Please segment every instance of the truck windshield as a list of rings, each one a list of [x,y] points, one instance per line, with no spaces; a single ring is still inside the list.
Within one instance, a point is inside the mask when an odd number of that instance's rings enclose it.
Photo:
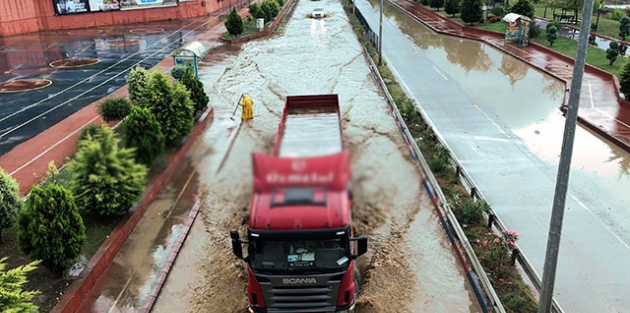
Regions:
[[[348,255],[340,237],[334,239],[302,240],[288,241],[254,240],[250,242],[249,253],[250,251],[250,265],[252,270],[265,271],[291,272],[306,271],[320,271],[324,272],[346,268],[349,262]]]

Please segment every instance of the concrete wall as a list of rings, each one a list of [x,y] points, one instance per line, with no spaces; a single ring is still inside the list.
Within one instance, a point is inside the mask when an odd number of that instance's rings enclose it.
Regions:
[[[181,2],[176,6],[161,8],[152,8],[118,11],[86,13],[71,15],[56,15],[52,0],[0,0],[0,37],[40,31],[81,28],[118,24],[134,23],[174,19],[182,19],[206,16],[211,12],[222,9],[227,9],[230,5],[229,1],[207,0],[198,0]],[[234,0],[234,5],[239,1]]]

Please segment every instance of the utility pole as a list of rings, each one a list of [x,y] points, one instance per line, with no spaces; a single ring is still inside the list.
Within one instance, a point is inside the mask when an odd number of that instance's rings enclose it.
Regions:
[[[538,313],[549,313],[551,309],[559,249],[566,198],[575,133],[578,114],[579,103],[587,50],[589,33],[592,19],[592,13],[594,5],[594,0],[585,0],[582,17],[583,17],[580,29],[578,44],[571,85],[560,159],[558,170],[553,206],[550,223],[546,253],[545,258],[541,293],[539,302]]]
[[[383,15],[383,0],[380,0],[380,15],[379,30],[379,34],[378,53],[378,64],[379,66],[382,65],[382,35]]]

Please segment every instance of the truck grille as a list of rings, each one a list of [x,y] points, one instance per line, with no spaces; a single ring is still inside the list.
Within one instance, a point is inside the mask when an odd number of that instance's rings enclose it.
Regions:
[[[313,284],[286,284],[283,280],[288,276],[262,275],[255,275],[258,277],[268,312],[322,313],[335,312],[340,281],[344,273],[327,274],[309,275],[307,276],[316,278],[317,283]]]

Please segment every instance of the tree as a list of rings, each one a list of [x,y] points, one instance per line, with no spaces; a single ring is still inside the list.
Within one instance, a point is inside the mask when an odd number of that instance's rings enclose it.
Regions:
[[[173,101],[171,105],[173,111],[178,113],[176,114],[171,114],[170,127],[171,132],[169,137],[165,133],[167,145],[177,145],[185,137],[190,133],[194,125],[194,105],[190,98],[190,93],[183,84],[176,82],[173,86]]]
[[[630,19],[628,16],[623,16],[620,20],[619,31],[619,35],[625,42],[626,37],[630,34]]]
[[[21,313],[38,313],[38,307],[32,302],[35,295],[39,294],[39,291],[24,291],[23,286],[27,281],[27,274],[33,271],[40,262],[36,261],[24,266],[20,266],[16,268],[6,271],[6,263],[7,257],[0,259],[0,312]]]
[[[620,92],[624,94],[626,99],[630,101],[630,62],[626,62],[622,70],[621,74],[619,78],[620,86]]]
[[[466,23],[470,23],[471,26],[473,23],[478,22],[482,19],[483,13],[481,6],[481,0],[462,0],[460,7],[460,16],[462,20]]]
[[[242,33],[243,33],[244,28],[243,27],[243,22],[241,17],[237,12],[235,6],[229,14],[225,23],[225,26],[229,34],[236,37]]]
[[[145,91],[146,86],[148,82],[149,75],[146,69],[137,65],[134,69],[132,69],[127,79],[129,98],[132,102],[132,103],[137,104],[140,100]]]
[[[130,113],[131,109],[131,105],[127,99],[123,98],[110,98],[100,103],[98,107],[99,113],[106,122],[117,121],[124,119]]]
[[[127,148],[136,148],[136,160],[141,163],[149,166],[157,156],[165,150],[165,139],[160,126],[155,117],[148,108],[142,108],[134,105],[131,113],[124,122],[125,144]]]
[[[614,41],[611,41],[609,45],[609,47],[606,51],[606,57],[610,62],[611,67],[616,60],[619,53],[619,46],[618,42]]]
[[[194,123],[194,110],[193,105],[190,99],[190,94],[182,84],[178,83],[172,84],[166,75],[160,71],[156,70],[150,74],[149,80],[142,103],[142,107],[148,107],[159,123],[166,140],[167,145],[177,144],[185,136],[190,132]],[[181,85],[181,90],[175,87]]]
[[[19,190],[19,186],[16,180],[1,168],[0,169],[0,243],[2,243],[2,231],[7,228],[11,228],[17,219],[19,212],[21,212],[23,208],[23,201],[21,198]]]
[[[276,17],[280,10],[280,8],[278,4],[275,0],[263,0],[262,4],[261,5],[261,10],[264,12],[266,21],[271,21]]]
[[[511,12],[515,13],[529,17],[531,19],[533,19],[535,15],[535,9],[533,4],[528,0],[518,0],[511,8]]]
[[[445,12],[455,17],[456,14],[459,13],[459,0],[446,0],[444,7]]]
[[[140,197],[145,187],[147,171],[145,166],[135,162],[135,149],[119,148],[119,140],[108,126],[104,126],[102,131],[79,142],[75,158],[69,164],[69,169],[73,176],[71,184],[71,190],[75,196],[78,207],[91,213],[106,216],[123,213],[130,209]]]
[[[252,4],[248,6],[249,11],[250,15],[251,16],[255,19],[261,18],[266,19],[265,13],[257,3],[252,3]]]
[[[439,10],[443,5],[444,7],[444,0],[430,0],[430,7],[432,8],[436,8],[438,12]]]
[[[203,83],[197,78],[195,76],[189,68],[184,72],[182,79],[180,81],[190,92],[190,98],[193,104],[194,110],[195,113],[202,112],[206,110],[209,99],[205,91]]]
[[[555,26],[551,26],[547,31],[546,40],[550,43],[550,47],[551,47],[557,38],[557,29]]]
[[[72,260],[78,256],[86,239],[85,228],[72,194],[62,186],[55,184],[49,184],[41,188],[35,184],[26,203],[26,209],[20,213],[18,220],[19,229],[18,234],[18,243],[20,250],[32,260],[42,260],[42,264],[53,272],[59,274],[69,266]]]
[[[181,80],[185,73],[188,68],[189,70],[189,67],[184,65],[176,65],[178,66],[174,66],[171,70],[171,75],[174,79],[179,80]]]

